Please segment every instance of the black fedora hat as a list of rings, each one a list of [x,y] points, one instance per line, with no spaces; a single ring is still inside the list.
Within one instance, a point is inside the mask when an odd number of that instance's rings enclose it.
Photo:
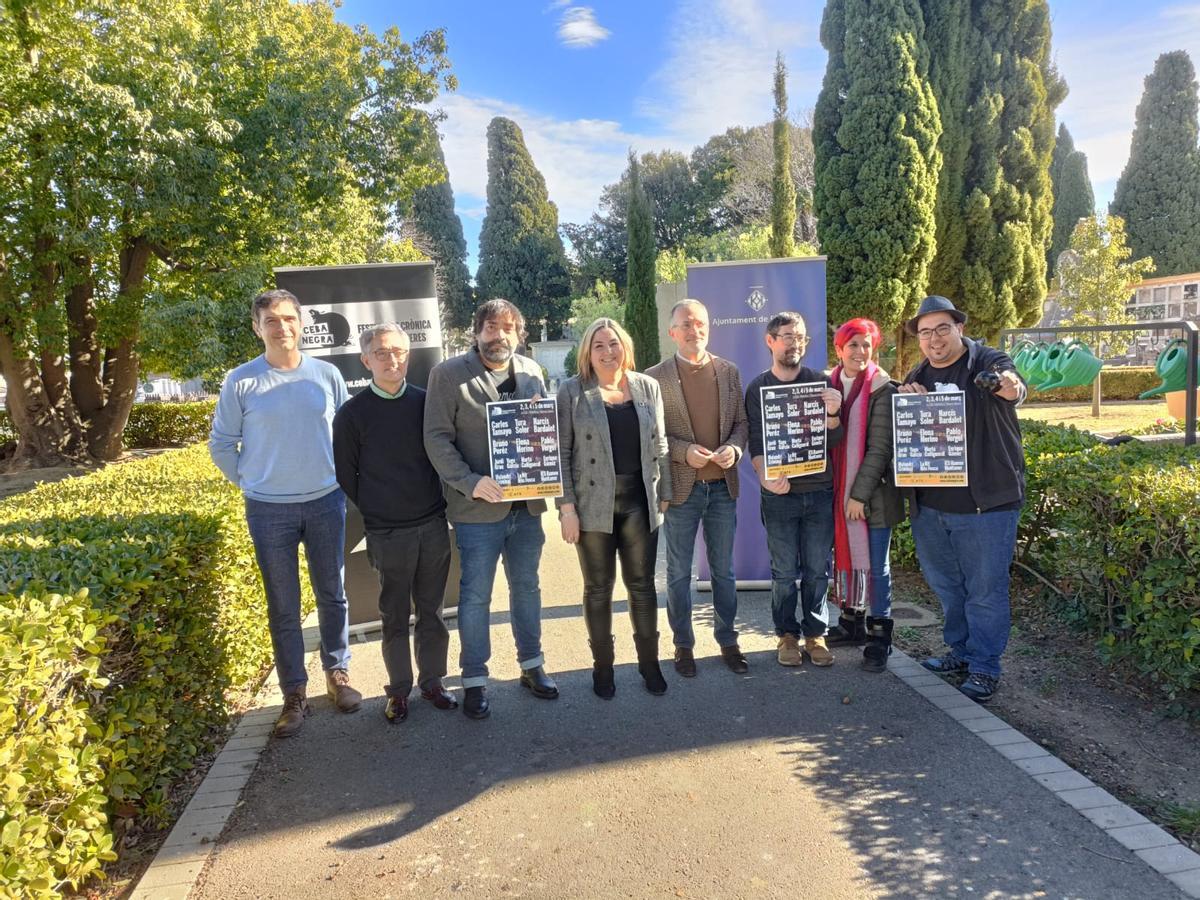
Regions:
[[[968,317],[965,313],[957,309],[951,301],[945,297],[938,295],[930,295],[923,299],[915,316],[908,320],[905,324],[906,330],[913,335],[917,335],[917,323],[920,318],[928,314],[940,312],[946,312],[957,322],[961,324],[966,322]]]

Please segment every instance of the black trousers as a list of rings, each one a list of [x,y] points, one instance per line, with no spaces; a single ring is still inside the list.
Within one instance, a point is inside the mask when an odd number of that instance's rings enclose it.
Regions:
[[[583,608],[589,636],[594,648],[607,645],[612,635],[612,597],[615,581],[615,559],[620,558],[623,578],[629,597],[629,608],[635,636],[650,638],[657,635],[657,598],[654,577],[658,532],[650,530],[647,501],[641,474],[617,475],[612,533],[581,531],[577,546],[584,582]]]
[[[389,681],[385,689],[388,696],[407,697],[414,685],[409,642],[409,621],[415,605],[414,640],[419,684],[423,687],[446,675],[449,634],[442,617],[442,608],[451,555],[447,522],[440,516],[419,526],[367,535],[368,560],[379,576],[381,588],[379,605],[382,627],[382,652]]]

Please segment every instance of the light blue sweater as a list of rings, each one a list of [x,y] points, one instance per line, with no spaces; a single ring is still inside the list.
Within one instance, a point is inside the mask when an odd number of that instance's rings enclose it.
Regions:
[[[230,371],[222,387],[212,425],[209,443],[211,457],[220,470],[251,499],[277,503],[296,503],[317,499],[337,489],[331,442],[333,414],[349,398],[345,383],[336,366],[304,355],[296,370],[275,369],[261,356]]]

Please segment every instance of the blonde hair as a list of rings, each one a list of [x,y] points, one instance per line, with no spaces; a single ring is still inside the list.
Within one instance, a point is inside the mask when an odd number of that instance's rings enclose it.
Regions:
[[[636,368],[632,338],[619,323],[609,318],[599,318],[588,326],[581,337],[577,353],[577,369],[581,383],[596,380],[590,357],[591,353],[590,346],[597,332],[605,328],[611,329],[616,335],[624,351],[622,367],[623,371],[630,371]]]

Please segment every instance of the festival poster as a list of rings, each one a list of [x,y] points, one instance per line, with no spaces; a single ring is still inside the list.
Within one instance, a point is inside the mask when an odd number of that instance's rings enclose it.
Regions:
[[[826,409],[820,393],[829,386],[823,382],[760,387],[764,460],[764,471],[767,479],[800,476],[824,472],[827,466],[826,441]]]
[[[559,446],[557,405],[554,398],[535,400],[518,400],[491,402],[486,404],[492,478],[502,487],[505,501],[561,497],[563,490]]]
[[[968,485],[965,418],[965,394],[961,390],[923,394],[899,393],[893,395],[894,455],[895,484],[900,487],[963,487]]]

